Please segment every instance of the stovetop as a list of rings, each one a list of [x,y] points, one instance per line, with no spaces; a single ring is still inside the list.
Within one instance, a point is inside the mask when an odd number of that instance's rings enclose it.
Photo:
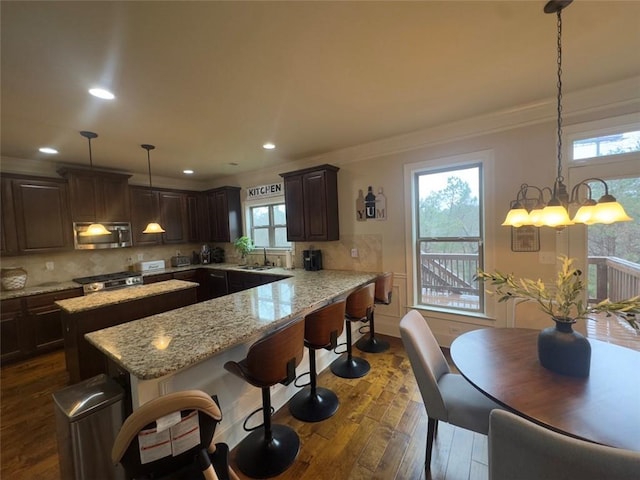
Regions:
[[[122,272],[111,273],[77,278],[71,279],[75,282],[83,285],[93,283],[103,283],[120,280],[133,277],[140,277],[142,274],[135,272],[124,271]]]

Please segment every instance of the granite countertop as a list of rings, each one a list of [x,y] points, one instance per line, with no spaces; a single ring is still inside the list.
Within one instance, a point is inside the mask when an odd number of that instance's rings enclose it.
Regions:
[[[265,270],[250,270],[238,265],[234,263],[213,263],[204,265],[200,264],[189,265],[180,267],[168,267],[164,269],[144,272],[140,272],[143,277],[148,276],[200,269],[229,270],[233,270],[264,274],[283,275],[292,275],[293,271],[278,267],[270,267]],[[57,282],[48,282],[33,286],[28,286],[18,290],[6,290],[0,291],[0,300],[18,298],[45,293],[49,293],[77,288],[81,288],[83,286],[73,281],[72,280]]]
[[[61,309],[71,314],[103,307],[110,305],[122,303],[137,299],[159,295],[166,293],[198,287],[198,283],[173,279],[155,283],[93,293],[88,295],[61,300],[55,302]]]
[[[253,341],[277,329],[338,298],[346,297],[353,290],[374,280],[377,273],[325,270],[312,272],[274,268],[259,273],[287,274],[291,277],[247,290],[86,334],[86,339],[131,374],[142,380],[158,378],[181,370],[213,356],[236,345]]]

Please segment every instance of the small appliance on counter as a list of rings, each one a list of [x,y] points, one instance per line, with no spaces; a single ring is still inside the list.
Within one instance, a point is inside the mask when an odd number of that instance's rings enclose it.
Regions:
[[[157,270],[161,270],[165,269],[165,260],[157,260],[156,261],[152,261],[140,262],[136,263],[135,268],[136,272],[149,272]]]
[[[303,250],[303,266],[305,270],[309,271],[313,271],[322,270],[322,255],[321,250]]]
[[[209,246],[210,245],[205,244],[201,246],[200,255],[200,263],[203,264],[207,264],[211,263],[211,250]]]
[[[174,267],[180,267],[187,266],[191,264],[191,259],[187,256],[178,255],[176,256],[172,256],[170,260],[171,266]]]
[[[225,260],[225,252],[223,248],[219,247],[214,247],[211,252],[211,262],[214,263],[223,263]]]

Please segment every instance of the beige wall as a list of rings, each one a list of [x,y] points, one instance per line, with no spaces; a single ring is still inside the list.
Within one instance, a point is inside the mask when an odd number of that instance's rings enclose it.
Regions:
[[[341,240],[336,242],[317,242],[313,247],[323,249],[324,268],[369,271],[393,271],[395,276],[392,306],[379,308],[375,323],[381,332],[397,335],[397,322],[411,305],[411,296],[406,293],[411,273],[407,268],[407,234],[404,175],[404,165],[485,150],[493,151],[492,188],[486,192],[486,258],[489,266],[521,276],[551,278],[556,267],[552,264],[540,264],[539,253],[513,253],[510,249],[510,229],[499,226],[520,184],[551,185],[556,173],[556,128],[554,104],[551,100],[425,130],[350,148],[278,167],[220,179],[211,186],[236,185],[244,188],[281,180],[279,173],[329,162],[339,167],[338,180]],[[637,94],[637,78],[626,82],[592,89],[565,96],[565,124],[590,121],[640,111],[640,100]],[[86,274],[99,273],[105,268],[110,271],[127,265],[126,258],[138,250],[128,250],[96,254],[77,252],[57,256],[51,255],[2,259],[4,264],[21,264],[41,276],[45,259],[53,259],[63,272],[79,272],[78,266],[90,267]],[[493,314],[488,319],[431,312],[427,315],[442,344],[447,344],[460,332],[484,326],[513,324],[513,308],[490,305]],[[355,218],[355,201],[359,189],[366,189],[368,185],[383,187],[387,200],[388,217],[386,221],[357,222]],[[569,251],[570,233],[541,228],[540,250],[555,255]],[[167,259],[175,253],[176,247],[157,247],[153,249],[141,249],[146,259]],[[297,244],[296,249],[296,264],[300,266],[300,251],[312,245]],[[351,248],[358,248],[359,258],[351,258]],[[226,251],[232,255],[232,249],[227,245]]]

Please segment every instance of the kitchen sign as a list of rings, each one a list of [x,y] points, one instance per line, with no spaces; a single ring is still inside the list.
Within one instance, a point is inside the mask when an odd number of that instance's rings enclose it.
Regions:
[[[251,187],[247,188],[247,200],[253,200],[276,196],[284,194],[283,183],[279,181],[279,183],[268,184],[264,185]]]

